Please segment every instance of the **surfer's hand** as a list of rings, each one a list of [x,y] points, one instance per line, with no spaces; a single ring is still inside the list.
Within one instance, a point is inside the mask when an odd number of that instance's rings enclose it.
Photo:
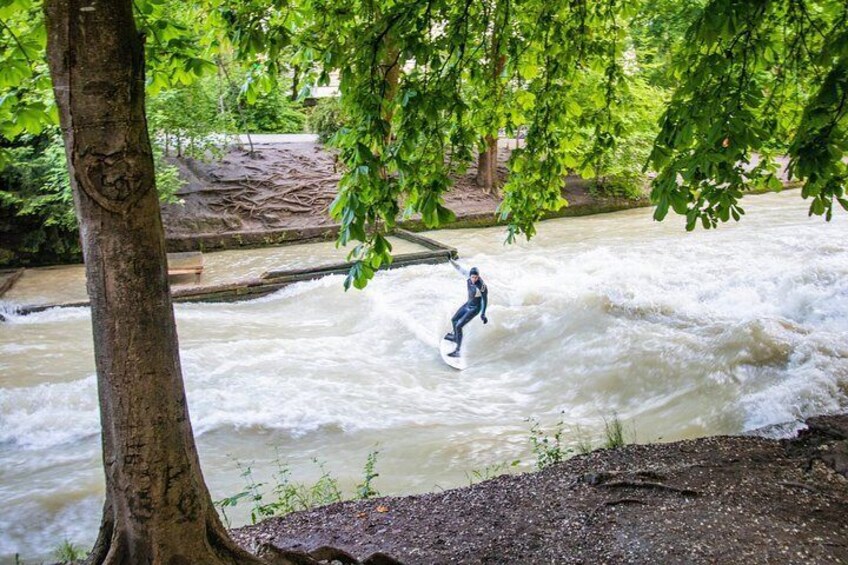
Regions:
[[[483,323],[486,324],[488,323],[488,319],[484,314],[481,318]]]

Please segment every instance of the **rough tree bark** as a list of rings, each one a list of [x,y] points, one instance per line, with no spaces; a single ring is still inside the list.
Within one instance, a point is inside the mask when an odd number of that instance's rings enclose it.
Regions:
[[[95,563],[260,563],[258,559],[239,548],[230,540],[217,515],[202,476],[187,408],[178,352],[177,337],[168,285],[164,241],[150,145],[144,113],[144,75],[143,42],[134,25],[131,0],[96,2],[89,0],[47,0],[44,5],[48,29],[48,60],[59,110],[82,241],[91,306],[101,419],[106,498],[100,532],[89,561]]]
[[[485,138],[486,147],[479,153],[476,180],[477,185],[483,188],[486,193],[491,194],[495,194],[498,188],[498,179],[497,175],[498,159],[498,138],[494,136],[488,135]]]
[[[498,162],[498,135],[485,135],[485,148],[479,153],[476,180],[477,185],[483,188],[486,193],[495,194],[498,189],[498,178],[497,174]],[[493,39],[491,70],[492,87],[496,90],[498,101],[501,95],[500,76],[504,68],[506,57],[499,53],[499,41]]]
[[[487,134],[484,139],[485,143],[484,149],[479,153],[476,180],[477,185],[483,188],[487,194],[496,194],[498,190],[498,134]],[[503,95],[503,88],[501,78],[506,61],[506,56],[502,52],[502,35],[505,31],[498,27],[497,17],[495,19],[489,56],[491,88],[498,105]],[[509,1],[498,2],[495,10],[496,14],[509,9]],[[504,26],[506,23],[508,16],[504,16]]]
[[[300,83],[301,69],[300,65],[294,64],[292,72],[292,85],[289,97],[290,101],[297,101],[300,89]]]

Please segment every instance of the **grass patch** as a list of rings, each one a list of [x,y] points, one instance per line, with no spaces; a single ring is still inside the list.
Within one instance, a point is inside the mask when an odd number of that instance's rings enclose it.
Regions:
[[[227,510],[245,502],[251,504],[250,521],[254,524],[267,518],[281,516],[298,511],[306,510],[346,500],[336,478],[325,468],[325,463],[313,458],[313,462],[320,471],[320,477],[312,484],[292,481],[290,466],[281,460],[279,456],[275,459],[276,471],[272,474],[272,483],[260,483],[254,479],[252,466],[236,462],[245,484],[243,490],[235,495],[214,501],[214,505],[218,508],[227,527],[231,526]],[[363,471],[363,481],[357,485],[354,496],[347,499],[367,499],[379,496],[379,492],[374,487],[373,482],[379,475],[376,470],[378,451],[373,451],[368,454]]]
[[[604,418],[604,431],[605,439],[604,448],[617,448],[622,447],[627,444],[624,435],[624,426],[616,413],[614,413],[611,419]]]
[[[53,556],[61,563],[69,563],[81,560],[85,558],[87,554],[83,549],[67,539],[66,539],[53,551]],[[16,563],[20,562],[19,561],[16,555]]]
[[[520,460],[512,460],[488,465],[480,469],[473,470],[465,473],[466,477],[469,482],[469,486],[481,482],[485,481],[510,472],[510,469],[517,467],[520,463]]]

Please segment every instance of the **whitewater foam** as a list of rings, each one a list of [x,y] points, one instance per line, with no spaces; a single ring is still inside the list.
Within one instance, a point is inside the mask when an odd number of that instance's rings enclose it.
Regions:
[[[177,305],[176,312],[183,370],[191,415],[207,479],[217,492],[228,496],[244,486],[231,457],[254,459],[258,475],[268,470],[275,446],[282,446],[299,473],[312,457],[330,458],[345,480],[355,483],[366,453],[377,441],[384,446],[380,461],[381,491],[389,493],[465,484],[465,472],[502,461],[530,457],[525,418],[533,416],[549,425],[561,418],[594,438],[603,433],[603,418],[617,412],[645,440],[670,440],[717,433],[733,433],[848,407],[848,252],[832,242],[843,239],[848,225],[841,215],[830,224],[808,221],[796,195],[776,195],[753,201],[743,224],[709,232],[683,233],[679,225],[651,223],[649,210],[543,223],[535,241],[504,248],[501,229],[438,232],[432,236],[459,249],[465,264],[478,266],[490,289],[489,325],[476,320],[467,327],[464,349],[470,366],[460,374],[443,365],[435,347],[456,308],[465,301],[465,282],[447,265],[419,266],[378,273],[365,291],[343,291],[341,275],[297,284],[267,296],[242,303]],[[98,415],[87,309],[62,309],[16,318],[0,327],[0,473],[5,477],[25,459],[29,467],[4,487],[27,493],[26,474],[38,474],[56,497],[75,496],[67,511],[76,513],[90,494],[64,482],[76,451],[88,454],[80,472],[97,483]],[[49,524],[42,531],[54,532],[62,514],[27,506],[24,521]],[[25,528],[0,536],[2,550],[30,543]],[[96,528],[97,510],[85,519],[90,531]],[[60,471],[52,471],[50,454],[61,459]],[[756,201],[766,203],[758,220]]]

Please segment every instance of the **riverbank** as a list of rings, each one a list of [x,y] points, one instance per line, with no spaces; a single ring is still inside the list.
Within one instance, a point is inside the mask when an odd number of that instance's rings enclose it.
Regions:
[[[307,553],[328,545],[360,560],[380,551],[405,564],[665,563],[840,563],[848,559],[848,414],[807,419],[807,428],[791,440],[777,440],[758,437],[721,436],[663,444],[636,445],[579,456],[536,473],[501,476],[472,486],[422,495],[340,503],[265,521],[257,525],[233,530],[234,537],[244,547],[256,552],[266,543],[281,550]]]
[[[335,239],[339,226],[329,217],[328,208],[336,195],[342,169],[334,154],[315,141],[294,138],[256,144],[252,155],[244,149],[232,148],[219,159],[209,162],[186,159],[174,161],[186,183],[177,195],[183,203],[163,206],[163,217],[169,252],[253,247]],[[487,193],[475,183],[476,170],[472,167],[466,173],[455,177],[451,188],[445,195],[445,205],[456,214],[456,220],[442,228],[484,227],[503,223],[496,212],[500,201],[500,196]],[[556,212],[548,214],[547,218],[584,215],[651,205],[647,196],[635,199],[603,196],[590,192],[590,182],[575,176],[565,178],[562,195],[570,204]],[[515,144],[514,140],[502,140],[499,156],[499,180],[502,185],[508,176],[506,162]],[[413,218],[400,223],[400,227],[413,231],[426,229],[420,219]]]

